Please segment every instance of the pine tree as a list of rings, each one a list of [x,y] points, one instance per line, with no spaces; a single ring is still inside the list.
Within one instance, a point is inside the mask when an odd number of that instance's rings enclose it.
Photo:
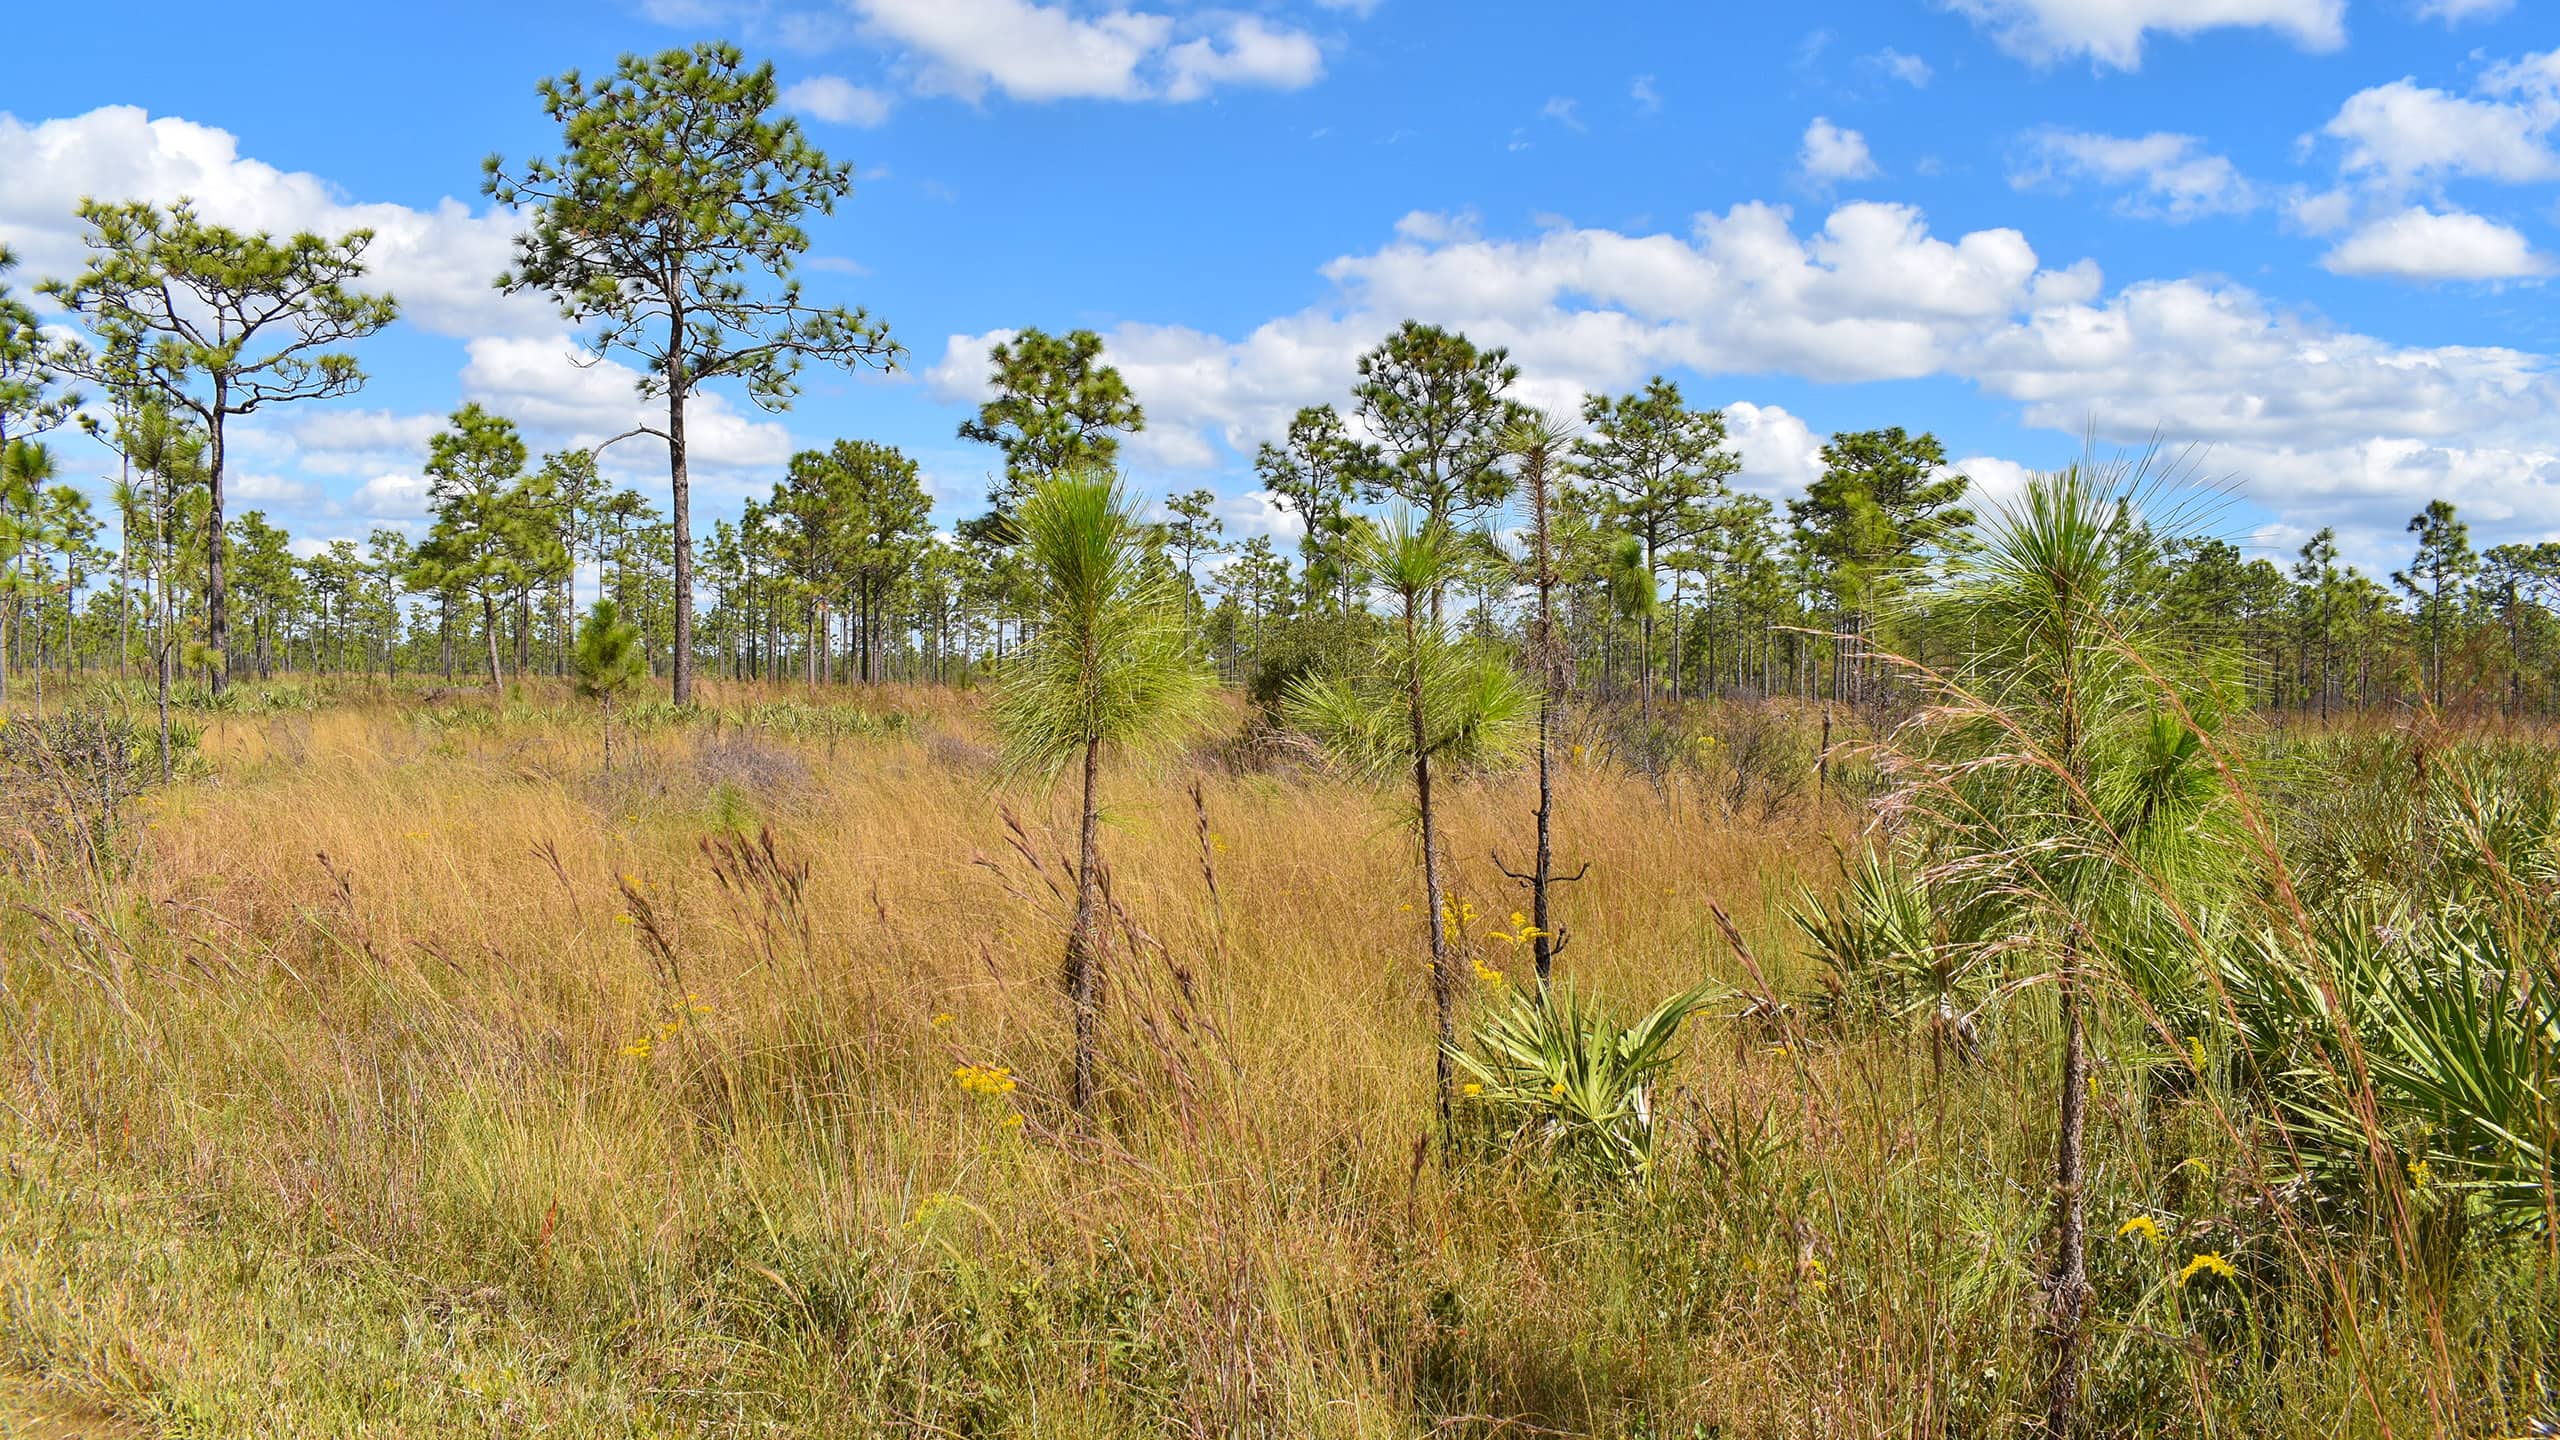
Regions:
[[[990,347],[992,398],[958,429],[959,438],[996,446],[1004,456],[1004,480],[989,498],[997,515],[1009,515],[1036,486],[1049,478],[1088,468],[1110,468],[1116,461],[1120,436],[1144,429],[1145,415],[1117,368],[1101,363],[1103,345],[1098,333],[1080,329],[1059,337],[1032,327]]]
[[[1100,781],[1104,751],[1170,741],[1206,715],[1214,681],[1194,650],[1188,617],[1167,571],[1149,565],[1148,529],[1109,472],[1089,469],[1049,479],[1030,490],[1015,519],[1032,588],[1032,636],[1006,661],[993,711],[1008,772],[1052,782],[1071,763],[1080,763],[1082,790],[1075,913],[1067,943],[1065,969],[1075,1036],[1070,1098],[1078,1112],[1088,1111],[1098,1096],[1098,1050],[1104,929],[1101,916]]]
[[[333,240],[305,232],[280,241],[265,233],[246,234],[204,222],[184,198],[165,211],[146,203],[81,202],[94,259],[75,280],[46,284],[43,291],[88,319],[104,345],[60,351],[64,368],[113,386],[136,385],[201,421],[208,439],[205,479],[206,653],[217,693],[226,681],[230,640],[224,550],[228,420],[283,404],[351,395],[365,380],[353,357],[335,348],[381,331],[397,314],[391,297],[358,292],[373,234],[360,228]]]
[[[625,433],[656,435],[669,449],[673,532],[672,699],[692,703],[693,616],[688,404],[702,385],[733,379],[765,410],[787,409],[797,393],[796,373],[806,361],[893,369],[902,353],[883,325],[861,310],[807,305],[792,272],[810,240],[801,223],[812,214],[828,214],[852,191],[852,172],[810,145],[795,120],[768,118],[780,97],[770,64],[748,68],[734,45],[704,44],[647,58],[625,54],[611,77],[591,83],[574,70],[541,83],[542,108],[562,129],[566,151],[511,175],[497,155],[486,160],[484,189],[502,205],[530,207],[535,217],[500,288],[547,292],[573,323],[594,323],[593,349],[631,351],[645,362],[640,393],[664,400],[667,420]],[[760,273],[778,287],[760,294],[749,281]]]
[[[1439,849],[1435,767],[1487,762],[1510,756],[1529,737],[1534,692],[1493,648],[1479,641],[1450,639],[1427,611],[1434,598],[1464,577],[1479,558],[1475,546],[1440,520],[1401,511],[1362,548],[1361,570],[1390,594],[1396,607],[1390,628],[1334,674],[1301,678],[1287,693],[1283,711],[1293,724],[1315,736],[1341,764],[1374,776],[1409,774],[1414,788],[1423,907],[1436,1024],[1435,1073],[1439,1116],[1447,1134],[1456,989]]]
[[[609,772],[614,766],[612,730],[613,706],[618,693],[645,677],[647,669],[638,630],[620,620],[618,608],[610,597],[599,597],[579,626],[573,653],[573,667],[578,694],[601,701],[604,763]]]

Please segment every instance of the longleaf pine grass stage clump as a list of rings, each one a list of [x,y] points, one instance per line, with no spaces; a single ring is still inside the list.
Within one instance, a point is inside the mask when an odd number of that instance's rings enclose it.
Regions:
[[[1558,747],[1553,823],[1577,857],[1566,973],[1541,997],[1494,851],[1517,850],[1535,775],[1469,765],[1434,774],[1459,1079],[1455,1146],[1439,1144],[1435,979],[1421,955],[1415,836],[1377,786],[1286,754],[1257,765],[1213,745],[1116,757],[1102,773],[1099,870],[1078,866],[1086,796],[1013,786],[984,703],[949,690],[867,686],[853,703],[703,679],[694,711],[616,715],[615,765],[602,765],[599,708],[560,683],[457,704],[364,689],[186,715],[196,764],[163,787],[138,735],[140,787],[88,831],[113,862],[92,868],[69,839],[0,877],[0,1429],[20,1389],[108,1434],[379,1436],[1982,1436],[2046,1424],[2058,1021],[2048,975],[2065,910],[2033,908],[2033,949],[1952,922],[1964,884],[2047,901],[1905,827],[1895,883],[1930,889],[1892,918],[1875,944],[1807,947],[1794,916],[1827,902],[1860,838],[1840,805],[1739,811],[1705,762],[1639,773]],[[2342,1031],[2275,984],[2179,1009],[2119,958],[2147,929],[2129,899],[2086,953],[2084,1434],[2521,1435],[2547,1410],[2553,1268],[2529,1199],[2544,1125],[2514,1067],[2538,1062],[2522,985],[2483,978],[2549,943],[2505,886],[2560,836],[2522,761],[2438,756],[2433,783],[2502,794],[2466,864],[2455,798],[2394,802],[2439,839],[2427,894],[2477,916],[2393,927],[2378,959],[2333,954],[2359,931],[2284,931],[2260,908],[2195,922],[2228,964],[2266,950],[2355,968],[2356,1004],[2401,1021]],[[1087,1031],[1097,1104],[1074,1110],[1078,1010],[1061,1001],[1059,956],[1088,872],[1101,994]],[[2282,846],[2367,843],[2278,767],[2248,784]],[[1658,698],[1655,719],[1705,736],[1820,725],[1816,710]],[[1962,969],[1903,964],[1825,1003],[1834,967],[1972,935],[1985,949]],[[1944,994],[1976,1027],[1966,1043],[1932,1046],[1911,1025]],[[2378,1075],[2379,1130],[2354,1128],[2355,1063]],[[2264,756],[2291,742],[2226,732],[2215,743]]]

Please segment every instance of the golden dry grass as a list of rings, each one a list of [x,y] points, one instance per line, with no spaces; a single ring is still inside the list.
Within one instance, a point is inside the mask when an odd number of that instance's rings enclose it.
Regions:
[[[1435,1156],[1418,888],[1393,797],[1287,769],[1246,773],[1187,757],[1114,773],[1105,846],[1125,924],[1113,961],[1110,1112],[1090,1131],[1061,1115],[1064,801],[998,788],[967,698],[894,690],[857,697],[904,727],[807,739],[774,724],[646,728],[605,775],[585,711],[369,705],[209,722],[209,773],[151,800],[137,869],[98,892],[69,869],[21,875],[7,920],[0,1067],[0,1365],[164,1434],[455,1435],[1975,1435],[2005,1430],[2035,1408],[2034,1271],[2046,1155],[2032,1042],[1953,1074],[1892,1035],[1788,1045],[1789,1030],[1722,1014],[1698,1022],[1665,1110],[1666,1162],[1648,1192],[1576,1192],[1519,1163]],[[1565,893],[1566,976],[1631,1008],[1709,976],[1749,985],[1706,910],[1724,903],[1782,992],[1809,985],[1783,907],[1828,874],[1838,816],[1729,817],[1709,794],[1578,765],[1562,789],[1559,856],[1591,873]],[[2116,1358],[2125,1413],[2175,1404],[2173,1431],[2410,1433],[2419,1393],[2365,1399],[2357,1362],[2311,1346],[2247,1381],[2127,1328]],[[1458,889],[1491,931],[1515,904],[1487,853],[1522,849],[1529,789],[1516,774],[1458,787],[1448,827]],[[2129,1097],[2099,1106],[2109,1193],[2213,1204],[2168,1164],[2211,1143]],[[964,1066],[1004,1067],[1019,1088],[989,1096],[954,1080]],[[2380,1319],[2367,1354],[2417,1346]]]

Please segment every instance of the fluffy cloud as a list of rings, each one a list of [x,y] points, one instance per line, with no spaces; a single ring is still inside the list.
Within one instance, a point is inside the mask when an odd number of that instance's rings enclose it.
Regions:
[[[2021,402],[2028,423],[2071,433],[2093,425],[2102,436],[2136,441],[2157,431],[2175,439],[2302,447],[2334,444],[2343,436],[2389,435],[2440,438],[2532,423],[2549,414],[2555,397],[2550,369],[2540,357],[2498,347],[2407,347],[2324,326],[2272,308],[2253,292],[2236,285],[2179,280],[2140,282],[2106,299],[2042,307],[1980,339],[1953,368],[1995,394]]]
[[[2129,215],[2183,222],[2210,215],[2246,212],[2259,203],[2255,189],[2227,158],[2207,151],[2195,136],[2159,132],[2136,138],[2048,129],[2031,135],[2009,179],[2017,188],[2062,185],[2076,178],[2130,190],[2119,199],[2117,210]]]
[[[426,517],[430,495],[428,483],[418,474],[407,472],[390,472],[373,476],[355,491],[344,507],[348,514],[365,519],[395,522],[414,522]]]
[[[1286,90],[1303,89],[1322,75],[1322,55],[1316,43],[1303,32],[1274,28],[1254,16],[1235,17],[1220,27],[1216,39],[1198,36],[1173,47],[1165,56],[1171,74],[1162,92],[1167,100],[1186,101],[1202,97],[1219,85],[1237,85]]]
[[[2495,72],[2485,97],[2456,96],[2403,79],[2357,92],[2323,128],[2323,134],[2342,143],[2341,173],[2393,183],[2452,176],[2467,176],[2511,183],[2527,183],[2560,178],[2560,159],[2546,143],[2560,110],[2532,63]]]
[[[888,119],[892,106],[888,96],[835,75],[816,75],[792,84],[781,92],[782,105],[832,123],[853,125],[867,128],[881,125]]]
[[[1247,15],[1178,22],[1170,15],[1121,9],[1085,17],[1064,6],[1028,0],[850,0],[868,33],[906,50],[918,64],[918,88],[975,100],[992,88],[1014,99],[1047,100],[1074,98],[1193,100],[1224,84],[1296,90],[1312,83],[1322,74],[1322,54],[1310,36]]]
[[[1815,435],[1805,421],[1782,408],[1734,400],[1723,407],[1727,433],[1742,463],[1737,478],[1745,489],[1775,497],[1799,493],[1821,473],[1822,438]]]
[[[315,491],[303,482],[263,473],[234,473],[226,477],[226,501],[246,507],[283,504],[300,504],[312,499]]]
[[[1825,117],[1816,117],[1805,130],[1800,149],[1799,162],[1801,173],[1809,180],[1818,183],[1871,178],[1879,173],[1863,135],[1858,131],[1837,127]]]
[[[2286,35],[2306,50],[2330,51],[2345,44],[2344,0],[1947,0],[1949,8],[1988,29],[2003,49],[2038,64],[2084,55],[2097,65],[2127,70],[2139,69],[2146,34],[2153,31],[2183,37],[2218,28],[2268,28]]]
[[[2549,265],[2518,230],[2473,214],[2412,207],[2368,223],[2339,243],[2321,261],[2324,268],[2342,275],[2377,276],[2414,281],[2487,281],[2530,277],[2548,273]]]
[[[446,335],[523,334],[556,326],[551,305],[533,296],[503,297],[491,283],[510,261],[510,241],[521,225],[511,212],[473,209],[449,197],[428,211],[387,203],[354,203],[316,175],[284,171],[240,155],[235,135],[174,117],[153,118],[134,106],[107,106],[82,115],[30,124],[0,112],[0,238],[19,250],[30,276],[71,275],[86,259],[76,208],[81,197],[166,203],[191,196],[206,219],[237,228],[287,233],[306,229],[332,235],[361,227],[374,230],[365,285],[396,295],[406,320]]]

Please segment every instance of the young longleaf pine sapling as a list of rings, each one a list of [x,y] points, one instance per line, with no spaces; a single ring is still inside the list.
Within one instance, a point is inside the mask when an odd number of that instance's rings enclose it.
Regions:
[[[646,664],[637,628],[621,621],[613,599],[599,598],[578,629],[573,658],[578,693],[602,702],[604,758],[607,771],[613,768],[612,713],[615,695],[644,676]]]

